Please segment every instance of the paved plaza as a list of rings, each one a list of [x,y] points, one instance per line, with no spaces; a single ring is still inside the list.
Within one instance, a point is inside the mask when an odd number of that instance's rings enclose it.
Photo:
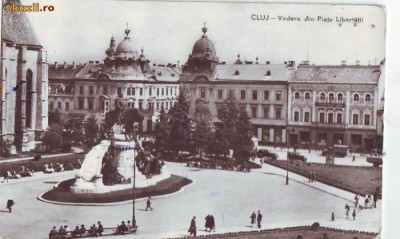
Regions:
[[[378,209],[367,209],[359,212],[355,221],[345,218],[344,204],[352,205],[353,194],[319,183],[310,184],[306,178],[290,173],[290,181],[289,186],[285,186],[285,171],[266,164],[260,169],[253,170],[249,173],[204,169],[190,168],[183,164],[166,163],[171,173],[189,178],[194,182],[179,192],[171,195],[156,197],[152,200],[154,211],[145,211],[145,199],[137,200],[136,216],[139,227],[138,233],[134,238],[158,238],[188,236],[187,230],[192,217],[197,216],[198,235],[204,235],[209,233],[204,231],[204,217],[209,213],[214,215],[216,223],[216,233],[252,230],[257,229],[250,227],[250,214],[254,211],[261,210],[263,216],[262,229],[307,225],[318,222],[323,226],[336,228],[376,232],[380,231],[381,213],[381,201],[378,201]],[[68,225],[71,229],[78,225],[85,224],[86,228],[100,220],[105,227],[113,227],[132,218],[132,203],[112,206],[71,206],[50,204],[37,200],[38,195],[50,189],[59,181],[73,177],[76,171],[50,175],[36,174],[33,178],[13,183],[0,183],[0,201],[5,203],[10,195],[16,203],[11,214],[6,211],[5,207],[0,210],[0,235],[6,238],[46,238],[50,229],[54,226]],[[336,220],[331,223],[330,218],[332,212],[336,213]]]

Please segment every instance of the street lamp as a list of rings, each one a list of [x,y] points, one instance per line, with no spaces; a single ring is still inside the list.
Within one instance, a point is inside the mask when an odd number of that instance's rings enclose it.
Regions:
[[[287,152],[287,169],[286,167],[287,171],[286,178],[286,184],[284,185],[288,185],[289,183],[288,167],[289,165],[289,140],[288,133],[289,129],[290,128],[286,127],[286,136]],[[288,123],[286,119],[286,126],[288,126]]]
[[[132,207],[133,205],[132,212],[132,227],[135,228],[136,228],[135,208],[135,190],[136,172],[136,160],[134,156],[133,161],[134,159],[133,170],[133,202]],[[134,149],[133,151],[134,153],[136,149],[139,153],[139,145],[137,145],[138,142],[139,141],[135,140],[135,144],[136,144]]]

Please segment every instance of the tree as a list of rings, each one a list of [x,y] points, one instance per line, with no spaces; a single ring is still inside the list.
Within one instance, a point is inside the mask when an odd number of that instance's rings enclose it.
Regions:
[[[44,132],[41,138],[42,141],[45,146],[47,151],[50,151],[54,149],[58,149],[62,147],[63,143],[63,136],[62,138],[63,131],[62,127],[58,125],[54,124],[53,124]]]
[[[68,123],[68,114],[61,112],[60,109],[57,108],[54,112],[49,114],[49,123],[50,125],[54,124],[59,125],[63,127],[64,126]]]
[[[208,108],[203,105],[204,104],[200,104],[196,106],[195,113],[195,122],[194,127],[192,130],[191,140],[191,145],[196,151],[200,153],[200,158],[202,158],[203,152],[206,148],[209,140],[210,139],[211,129],[211,115]]]
[[[230,145],[226,137],[224,137],[221,131],[218,127],[215,127],[215,128],[211,130],[205,151],[209,154],[213,154],[217,156],[225,156],[229,154],[229,151]]]
[[[97,140],[98,126],[95,118],[91,117],[87,119],[88,120],[85,131],[85,135],[91,147]]]
[[[182,150],[186,150],[189,149],[190,131],[191,123],[188,112],[189,110],[189,106],[187,102],[183,93],[178,96],[178,101],[174,105],[169,111],[168,114],[170,120],[169,121],[170,134],[169,135],[169,143],[170,149],[177,153]]]
[[[159,120],[156,124],[155,129],[155,140],[154,144],[157,150],[161,152],[165,152],[165,150],[169,148],[169,133],[170,131],[168,123],[168,117],[165,111],[163,106],[161,106]]]
[[[229,143],[230,148],[234,151],[234,155],[236,159],[242,160],[248,158],[252,149],[252,140],[251,142],[252,132],[251,123],[246,111],[238,105],[232,91],[229,91],[227,98],[224,102],[222,108],[218,111],[218,116],[222,123],[219,125],[219,129],[222,135]]]

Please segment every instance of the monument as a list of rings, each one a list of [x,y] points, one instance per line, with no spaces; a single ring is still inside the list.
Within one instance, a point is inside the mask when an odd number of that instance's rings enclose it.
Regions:
[[[142,121],[143,117],[138,109],[128,109],[124,100],[120,98],[115,109],[106,114],[103,135],[104,139],[97,145],[92,148],[86,155],[79,172],[76,176],[75,182],[70,188],[71,192],[78,193],[103,193],[132,188],[134,174],[136,178],[136,187],[140,188],[153,185],[162,180],[169,178],[171,175],[163,164],[159,154],[155,158],[150,152],[143,149],[137,139],[135,129],[135,125]]]

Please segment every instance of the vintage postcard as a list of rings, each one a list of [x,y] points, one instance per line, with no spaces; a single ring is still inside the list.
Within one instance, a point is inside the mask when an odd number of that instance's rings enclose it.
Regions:
[[[353,239],[381,239],[382,215],[382,168],[385,89],[385,60],[386,9],[377,5],[345,5],[212,2],[3,0],[2,10],[0,131],[1,135],[0,178],[0,238],[18,239],[95,237],[112,238],[176,238],[201,236],[206,238]]]

